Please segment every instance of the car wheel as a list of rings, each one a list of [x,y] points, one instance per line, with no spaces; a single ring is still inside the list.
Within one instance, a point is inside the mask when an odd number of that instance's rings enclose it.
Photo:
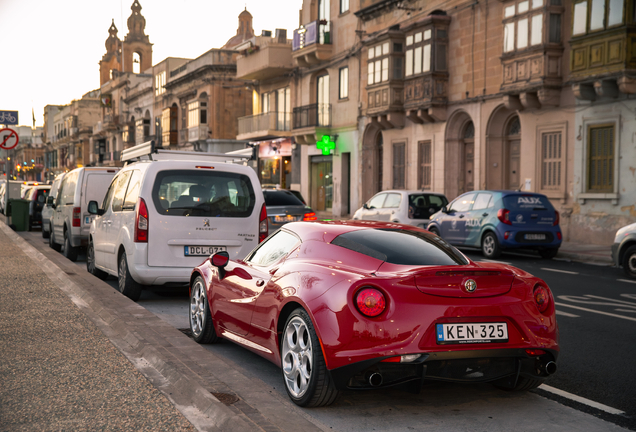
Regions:
[[[88,272],[102,280],[106,279],[109,274],[101,270],[96,267],[95,255],[94,246],[92,241],[90,241],[87,250],[86,255],[87,253],[86,263]]]
[[[125,252],[121,254],[119,259],[118,272],[118,287],[120,292],[132,300],[137,301],[140,297],[142,289],[141,285],[135,281],[133,279],[129,272],[127,262],[126,254]]]
[[[625,252],[623,256],[622,265],[623,265],[623,269],[626,275],[631,278],[636,279],[636,246],[630,246]]]
[[[194,340],[201,344],[207,344],[219,342],[219,338],[213,325],[210,310],[210,306],[207,298],[205,282],[201,276],[197,276],[192,286],[190,297],[190,307],[189,314],[190,328]]]
[[[41,235],[42,233],[42,238],[46,239],[50,238],[50,234],[49,231],[44,229],[44,224],[42,224]]]
[[[430,232],[433,234],[438,235],[436,236],[441,237],[438,229],[434,227],[433,227],[429,229],[429,233]]]
[[[70,242],[70,235],[68,231],[66,231],[64,235],[64,247],[63,252],[64,256],[70,260],[70,261],[75,262],[77,259],[78,253],[78,249],[77,247],[73,247]]]
[[[496,236],[493,232],[488,232],[483,236],[481,246],[484,257],[491,259],[498,258],[501,254],[501,249],[498,240]]]
[[[282,370],[286,390],[291,400],[297,405],[303,407],[310,407],[327,406],[334,402],[338,394],[334,384],[327,370],[320,343],[314,329],[310,318],[304,309],[298,307],[288,318],[283,331],[281,348]]]
[[[54,250],[58,252],[60,252],[62,248],[63,247],[59,244],[55,242],[54,232],[52,228],[53,227],[50,227],[49,244],[50,247]]]
[[[547,259],[551,259],[555,257],[558,253],[558,248],[548,248],[550,249],[545,249],[539,250],[539,253],[542,258]]]

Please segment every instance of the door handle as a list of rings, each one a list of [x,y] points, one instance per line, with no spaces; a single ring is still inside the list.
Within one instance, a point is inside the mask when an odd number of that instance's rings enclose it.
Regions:
[[[259,278],[256,282],[256,286],[260,287],[264,285],[264,280],[260,279]]]
[[[483,212],[482,217],[484,217],[488,216],[488,213],[484,213]]]
[[[462,215],[459,216],[459,218],[463,218],[466,216],[462,214]]]

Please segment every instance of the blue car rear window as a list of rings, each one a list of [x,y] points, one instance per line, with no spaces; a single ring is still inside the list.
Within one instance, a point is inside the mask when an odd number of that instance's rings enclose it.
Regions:
[[[510,195],[503,197],[503,203],[505,208],[512,211],[522,211],[526,210],[533,211],[541,211],[539,210],[553,211],[554,209],[547,197],[541,195],[521,194],[519,195]]]
[[[342,234],[335,238],[331,243],[372,257],[389,263],[403,265],[464,265],[469,264],[459,251],[439,237],[432,235],[412,230],[386,229],[363,229]]]

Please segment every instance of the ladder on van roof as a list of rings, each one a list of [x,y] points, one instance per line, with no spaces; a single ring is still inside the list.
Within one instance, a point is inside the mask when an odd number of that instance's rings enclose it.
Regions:
[[[248,148],[225,153],[214,153],[166,150],[156,148],[154,140],[143,143],[121,151],[121,160],[127,164],[136,160],[143,160],[142,158],[147,157],[149,161],[164,160],[199,160],[203,158],[208,161],[230,163],[243,163],[253,158],[253,148]]]

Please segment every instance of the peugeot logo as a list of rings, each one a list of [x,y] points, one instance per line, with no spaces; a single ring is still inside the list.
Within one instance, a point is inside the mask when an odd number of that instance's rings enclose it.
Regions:
[[[208,227],[210,226],[209,219],[205,218],[204,220],[203,218],[203,223],[204,227]]]
[[[475,291],[477,287],[477,285],[475,281],[471,279],[465,281],[464,286],[467,292],[471,293]]]

